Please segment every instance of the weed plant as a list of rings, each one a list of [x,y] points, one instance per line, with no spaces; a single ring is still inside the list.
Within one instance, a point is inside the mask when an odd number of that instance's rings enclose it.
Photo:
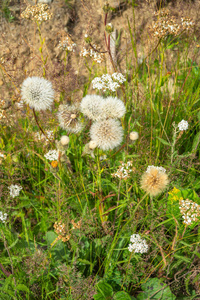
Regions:
[[[0,241],[0,299],[102,299],[128,299],[200,299],[199,276],[200,257],[199,250],[200,180],[199,152],[200,132],[200,70],[196,60],[199,53],[199,41],[193,29],[191,20],[182,21],[182,27],[171,22],[167,12],[159,14],[159,19],[168,17],[168,30],[159,32],[157,24],[153,46],[145,57],[139,57],[136,41],[136,23],[133,27],[127,19],[131,46],[123,57],[124,68],[122,74],[111,50],[113,26],[107,23],[107,16],[114,11],[109,5],[104,6],[105,43],[104,48],[93,43],[94,37],[88,32],[85,38],[85,48],[82,53],[88,73],[88,80],[83,86],[71,88],[67,98],[65,89],[60,90],[58,99],[54,102],[56,85],[48,71],[49,58],[44,55],[45,39],[42,35],[41,24],[51,18],[48,6],[40,5],[39,10],[30,8],[21,15],[37,23],[41,45],[40,50],[42,64],[41,77],[29,76],[15,86],[22,98],[17,104],[21,114],[17,117],[11,115],[4,109],[5,101],[1,100],[0,173],[1,184]],[[71,73],[67,66],[68,60],[76,50],[76,44],[68,34],[59,44],[65,52],[65,59],[60,63],[63,67],[63,84]],[[176,54],[172,67],[168,70],[167,53],[176,48]],[[192,41],[196,42],[192,59],[188,59],[188,47]],[[110,63],[112,72],[108,72],[104,64],[105,59]],[[81,92],[81,99],[77,102],[74,95]],[[135,2],[128,1],[132,8],[134,17]],[[94,85],[93,93],[88,91]],[[1,70],[7,74],[1,64]],[[77,81],[79,75],[73,75]]]

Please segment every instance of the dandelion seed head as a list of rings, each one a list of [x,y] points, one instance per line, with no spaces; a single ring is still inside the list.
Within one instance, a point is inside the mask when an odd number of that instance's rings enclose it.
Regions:
[[[104,104],[105,101],[104,98],[98,95],[88,95],[84,97],[81,102],[80,107],[81,112],[90,119],[94,121],[96,120],[97,121],[102,119],[102,108]]]
[[[102,109],[102,113],[104,118],[119,118],[123,117],[126,112],[126,109],[124,104],[121,100],[116,97],[110,97],[112,96],[105,98],[104,103]]]
[[[29,77],[23,81],[21,89],[21,96],[23,101],[37,111],[49,109],[51,109],[51,106],[54,100],[54,93],[51,82],[43,78],[42,78],[34,76],[33,77]]]
[[[76,103],[75,105],[60,105],[59,107],[59,111],[57,115],[58,117],[60,127],[69,132],[75,133],[79,133],[83,128],[83,124],[81,122],[79,118],[80,112],[79,107]]]
[[[150,166],[150,168],[142,175],[141,182],[141,187],[144,191],[148,193],[152,196],[155,196],[159,194],[165,190],[169,182],[168,177],[168,175],[161,169],[157,169],[163,167],[158,167]]]
[[[93,123],[90,129],[90,134],[91,140],[95,141],[96,142],[98,147],[103,150],[108,150],[113,149],[121,144],[121,143],[123,139],[123,130],[121,126],[119,121],[114,119],[106,119],[108,120],[104,120]]]

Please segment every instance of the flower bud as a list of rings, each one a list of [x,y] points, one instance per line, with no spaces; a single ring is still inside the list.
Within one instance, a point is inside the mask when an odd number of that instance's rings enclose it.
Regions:
[[[130,140],[134,141],[138,139],[139,137],[139,136],[138,132],[132,131],[134,132],[131,132],[129,136],[130,138]]]
[[[69,144],[69,137],[67,136],[62,136],[60,140],[61,144],[64,146],[68,144]]]
[[[90,141],[89,144],[89,149],[93,150],[94,149],[97,147],[97,143],[94,141]]]

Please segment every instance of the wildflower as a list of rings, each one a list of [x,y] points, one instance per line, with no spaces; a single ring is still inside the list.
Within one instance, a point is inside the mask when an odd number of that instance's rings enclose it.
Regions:
[[[104,118],[121,118],[126,113],[126,109],[124,104],[121,100],[116,97],[107,97],[105,100],[105,101],[102,108],[102,113]]]
[[[89,155],[93,158],[95,158],[94,151],[93,150],[95,149],[91,149],[89,146],[90,143],[86,143],[88,144],[85,144],[82,154],[82,156]]]
[[[21,186],[16,185],[12,185],[9,187],[8,188],[10,191],[10,196],[13,198],[19,195],[19,193],[22,188]]]
[[[7,218],[7,213],[2,214],[4,213],[1,211],[0,212],[0,221],[1,219],[2,223],[6,223],[5,222]]]
[[[49,108],[52,104],[54,100],[54,91],[53,91],[51,82],[43,78],[32,76],[34,77],[29,77],[23,81],[23,83],[21,89],[21,93],[22,99],[25,103],[30,105],[33,108],[38,111],[41,110],[45,110]]]
[[[187,130],[189,125],[188,126],[188,122],[184,120],[182,120],[182,121],[178,123],[179,130],[182,131]]]
[[[108,23],[105,28],[105,31],[109,34],[111,34],[113,32],[114,28],[112,24],[110,23]]]
[[[65,242],[69,240],[71,236],[70,234],[66,235],[66,233],[67,233],[65,224],[60,221],[61,222],[56,223],[58,222],[55,222],[54,227],[53,225],[55,231],[58,235],[58,238],[53,243],[57,241],[58,240],[63,240],[61,241]]]
[[[63,50],[67,49],[67,50],[71,52],[75,52],[76,43],[73,42],[69,34],[65,33],[65,35],[59,43],[58,48],[59,48]]]
[[[130,239],[130,243],[131,242],[128,247],[128,249],[130,252],[134,251],[136,253],[147,253],[148,251],[148,246],[145,240],[141,238],[139,234],[133,234]]]
[[[102,119],[102,107],[104,103],[104,98],[98,95],[88,95],[84,97],[81,102],[80,107],[81,112],[90,119],[94,121],[95,120],[97,121]]]
[[[138,139],[139,137],[139,136],[138,132],[133,131],[133,133],[132,131],[129,135],[130,140],[134,141]]]
[[[141,188],[145,191],[151,195],[149,196],[155,196],[159,194],[163,191],[164,191],[167,186],[169,182],[167,174],[165,173],[165,169],[161,167],[150,166],[146,169],[148,170],[142,175],[141,182]]]
[[[57,115],[58,117],[60,127],[61,127],[67,131],[69,132],[76,133],[80,132],[83,128],[83,124],[79,121],[80,111],[78,106],[77,104],[75,105],[60,105],[59,107],[59,111]]]
[[[33,6],[29,5],[25,8],[27,9],[21,13],[21,18],[29,19],[33,21],[35,21],[41,23],[44,21],[46,21],[52,18],[52,13],[49,12],[49,8],[47,4],[40,4],[42,3],[34,5]]]
[[[52,130],[48,130],[47,129],[46,134],[48,138],[47,140],[46,136],[43,135],[45,134],[42,134],[39,132],[34,133],[34,140],[38,142],[39,141],[45,142],[45,144],[49,142],[49,138],[50,140],[54,138],[54,134]]]
[[[104,120],[96,122],[91,126],[90,131],[90,136],[93,141],[96,141],[98,147],[103,150],[108,150],[113,149],[121,144],[121,143],[123,139],[123,130],[118,120],[110,119],[106,119],[108,120]]]
[[[44,156],[45,158],[51,161],[57,161],[59,156],[59,154],[57,150],[51,150],[46,154]]]
[[[68,144],[69,144],[69,137],[67,136],[62,136],[60,140],[61,144],[64,146]]]
[[[80,53],[80,56],[87,57],[91,57],[93,61],[98,62],[96,63],[101,63],[103,62],[105,58],[105,54],[101,52],[100,47],[99,47],[95,44],[91,44],[91,40],[90,37],[88,37],[85,39],[87,44],[88,42],[92,47],[93,48],[89,48],[89,44],[87,47],[83,47],[83,48]]]
[[[129,161],[126,163],[122,162],[118,169],[116,173],[111,174],[113,178],[114,177],[118,177],[118,178],[126,180],[126,179],[130,177],[130,173],[133,172],[134,169],[132,167],[132,163],[133,162]]]
[[[197,221],[200,216],[200,205],[199,205],[191,200],[188,199],[184,200],[180,199],[179,202],[179,208],[181,213],[184,220],[183,223],[186,225],[191,225],[192,223]]]
[[[120,87],[120,83],[121,84],[126,81],[125,77],[120,73],[114,73],[111,75],[107,74],[103,74],[101,77],[97,77],[92,80],[93,88],[94,89],[103,90],[104,92],[107,90],[111,90],[109,91],[115,92],[118,87]]]
[[[6,155],[4,155],[4,154],[0,152],[0,164],[2,164],[3,159],[6,159]]]

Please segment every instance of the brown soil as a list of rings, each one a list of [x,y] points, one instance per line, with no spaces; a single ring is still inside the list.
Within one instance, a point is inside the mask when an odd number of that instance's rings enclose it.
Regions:
[[[101,46],[102,51],[106,50],[104,38],[104,13],[102,9],[105,0],[74,0],[70,1],[68,6],[64,0],[54,0],[49,6],[53,15],[52,19],[42,23],[41,27],[42,37],[45,38],[45,43],[41,49],[45,60],[47,56],[46,71],[46,78],[52,81],[53,86],[57,93],[56,100],[59,101],[60,93],[63,92],[64,100],[69,100],[76,101],[80,100],[83,94],[83,85],[88,82],[89,72],[85,65],[85,58],[78,56],[81,50],[85,44],[84,37],[86,33],[90,34],[95,42]],[[41,45],[38,33],[37,25],[32,21],[20,18],[20,13],[25,10],[29,0],[19,0],[19,4],[17,0],[10,1],[10,9],[15,18],[14,22],[10,23],[4,18],[2,18],[0,28],[1,35],[0,44],[0,62],[1,66],[0,83],[1,99],[4,100],[20,101],[20,85],[27,76],[42,76],[43,72],[41,56],[39,49]],[[165,1],[137,0],[135,8],[135,20],[138,60],[147,56],[155,46],[155,42],[152,38],[149,31],[149,27],[153,20],[153,14],[160,4],[167,6],[171,14],[177,18],[186,17],[190,17],[195,23],[195,33],[197,38],[197,43],[191,43],[188,56],[192,58],[194,54],[194,50],[198,41],[199,36],[200,0],[184,1],[180,0],[174,1]],[[114,6],[116,10],[112,15],[108,17],[107,23],[112,22],[118,34],[121,32],[120,41],[116,56],[118,63],[115,67],[124,74],[126,67],[124,58],[127,53],[133,67],[136,63],[136,59],[133,52],[128,24],[128,19],[133,33],[134,29],[133,9],[130,0],[109,0],[110,4]],[[70,33],[73,41],[77,44],[76,53],[70,53],[64,64],[65,52],[57,47],[65,31]],[[105,68],[109,69],[109,57],[106,55],[106,60],[101,64],[96,64],[94,69],[98,68],[98,72],[105,72]],[[168,71],[170,71],[176,51],[169,51],[169,58]],[[89,68],[92,66],[92,60],[88,59]],[[198,56],[195,61],[199,62]]]

